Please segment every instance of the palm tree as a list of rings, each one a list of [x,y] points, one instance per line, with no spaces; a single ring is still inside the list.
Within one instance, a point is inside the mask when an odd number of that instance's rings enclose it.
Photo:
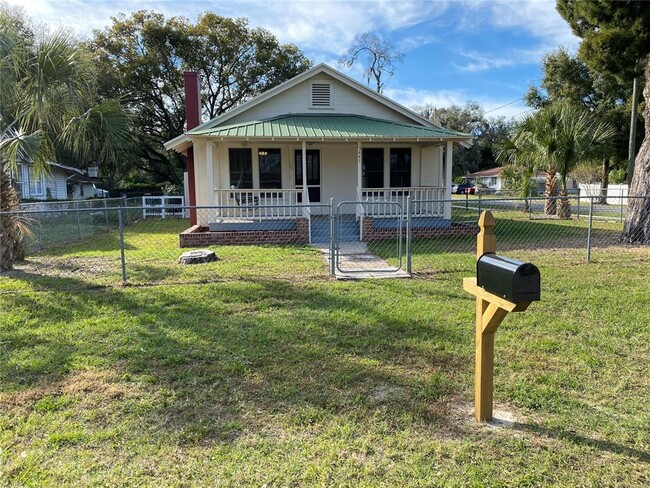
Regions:
[[[545,212],[548,216],[557,213],[558,218],[570,218],[571,214],[566,185],[568,175],[577,164],[607,153],[612,150],[612,143],[615,131],[610,125],[597,120],[595,116],[586,109],[567,103],[556,103],[526,117],[520,122],[512,139],[500,147],[498,154],[500,160],[546,171],[545,197],[546,195]],[[556,206],[556,198],[557,174],[559,174],[560,192],[559,205]]]
[[[523,212],[528,213],[530,210],[530,198],[536,187],[534,179],[534,168],[531,166],[519,166],[515,164],[510,164],[502,168],[501,177],[503,179],[505,188],[516,191],[515,194],[524,199],[524,205]],[[499,150],[497,146],[497,155]]]
[[[77,48],[73,39],[63,32],[37,36],[22,25],[18,28],[16,18],[0,10],[0,271],[10,270],[21,254],[21,244],[25,231],[16,215],[5,213],[16,210],[19,196],[11,184],[11,171],[16,170],[19,161],[30,161],[37,173],[47,171],[47,162],[55,160],[57,150],[68,150],[80,161],[111,162],[124,155],[132,146],[131,116],[115,101],[98,102],[95,87],[96,75],[88,58]]]

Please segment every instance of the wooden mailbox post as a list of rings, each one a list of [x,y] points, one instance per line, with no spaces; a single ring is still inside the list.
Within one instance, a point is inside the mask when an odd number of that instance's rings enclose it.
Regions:
[[[493,379],[494,357],[494,335],[498,327],[509,312],[518,312],[525,311],[532,301],[523,301],[515,303],[487,291],[482,287],[478,286],[476,277],[463,279],[463,288],[476,297],[476,321],[475,344],[476,351],[475,374],[475,418],[481,422],[491,420],[493,413]],[[480,231],[477,236],[477,259],[481,258],[485,253],[496,253],[496,238],[493,230],[495,223],[493,215],[488,211],[484,211],[479,218]]]

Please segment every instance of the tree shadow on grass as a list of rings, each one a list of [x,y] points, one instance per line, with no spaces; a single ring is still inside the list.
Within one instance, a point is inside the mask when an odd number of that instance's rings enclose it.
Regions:
[[[468,375],[471,365],[460,349],[471,343],[471,335],[452,321],[443,322],[436,316],[398,316],[376,297],[383,287],[374,284],[363,297],[328,283],[311,286],[274,280],[260,280],[195,287],[181,290],[169,288],[127,289],[114,288],[73,293],[21,294],[12,297],[13,307],[29,319],[28,324],[16,324],[3,330],[0,374],[5,391],[22,390],[67,382],[78,370],[78,364],[92,364],[95,369],[116,369],[138,383],[143,395],[156,396],[158,391],[175,392],[170,400],[149,403],[136,420],[169,436],[176,432],[186,442],[229,442],[243,430],[264,429],[278,415],[289,417],[292,424],[310,423],[346,411],[364,418],[380,407],[397,422],[408,416],[427,426],[445,423],[445,414],[435,407],[436,401],[457,392],[460,375]],[[67,279],[69,286],[79,286],[78,280]],[[388,290],[388,295],[397,295],[398,289]]]
[[[570,442],[577,445],[592,447],[600,451],[605,451],[630,457],[645,463],[650,463],[650,453],[604,440],[595,439],[579,435],[561,428],[547,428],[538,424],[514,423],[513,428],[517,430],[548,437],[558,440]]]
[[[89,386],[83,392],[83,398],[98,398],[91,407],[106,412],[85,418],[84,428],[95,431],[124,425],[127,437],[158,439],[181,445],[232,443],[242,435],[278,430],[311,429],[328,422],[350,422],[364,429],[380,414],[393,430],[410,427],[446,437],[465,437],[471,429],[455,415],[453,399],[469,404],[471,396],[473,329],[457,310],[472,310],[472,298],[449,290],[444,284],[425,289],[404,282],[326,283],[299,283],[260,279],[187,287],[113,288],[75,292],[28,293],[11,296],[17,319],[0,330],[0,379],[6,396],[16,392],[36,392],[22,401],[30,411],[45,395],[57,395],[88,368],[116,373],[108,380],[130,389],[130,398],[107,396],[102,388]],[[537,425],[516,424],[517,429],[648,461],[647,453],[610,442],[585,438],[561,429],[548,429]],[[67,286],[81,288],[84,281],[66,277]]]

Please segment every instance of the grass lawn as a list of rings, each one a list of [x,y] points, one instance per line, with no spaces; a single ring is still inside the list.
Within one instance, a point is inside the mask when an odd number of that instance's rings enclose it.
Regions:
[[[217,277],[209,284],[176,284],[185,278],[171,260],[180,254],[171,241],[179,236],[136,226],[127,231],[127,258],[135,265],[131,273],[138,284],[158,277],[164,286],[103,286],[120,275],[114,234],[107,232],[99,243],[70,246],[35,257],[25,268],[0,278],[0,484],[35,486],[490,486],[647,486],[650,479],[650,251],[610,247],[606,259],[584,264],[584,250],[526,251],[512,248],[512,254],[536,262],[542,273],[542,300],[523,314],[510,314],[496,337],[495,401],[497,410],[515,420],[511,428],[497,429],[473,422],[474,299],[462,291],[462,279],[474,266],[469,252],[443,253],[424,241],[416,244],[414,261],[422,271],[412,280],[331,282],[318,252],[306,247],[216,248],[221,260],[207,265],[204,277]],[[96,272],[75,272],[73,256],[97,264]],[[59,266],[61,273],[47,275],[44,270]]]

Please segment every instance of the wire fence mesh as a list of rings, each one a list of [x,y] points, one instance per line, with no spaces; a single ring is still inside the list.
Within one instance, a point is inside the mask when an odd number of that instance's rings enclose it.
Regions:
[[[165,207],[163,212],[153,212],[138,199],[108,201],[101,205],[49,208],[28,207],[16,212],[0,214],[0,218],[20,220],[29,230],[24,246],[26,260],[15,263],[14,270],[0,275],[0,292],[12,292],[26,288],[65,289],[132,284],[196,283],[255,278],[306,280],[327,279],[337,273],[408,271],[419,277],[459,271],[471,273],[474,269],[477,221],[481,211],[490,210],[495,218],[498,251],[523,260],[531,260],[537,252],[555,253],[575,262],[613,260],[630,261],[650,259],[649,247],[623,245],[618,241],[625,223],[629,198],[650,201],[650,197],[626,197],[620,204],[602,203],[600,197],[571,196],[567,199],[489,197],[478,195],[461,195],[450,200],[430,200],[390,202],[347,202],[312,205],[259,205],[255,203],[220,207]],[[180,255],[197,247],[215,251],[218,260],[198,265],[179,265]],[[190,216],[198,223],[192,226]],[[10,245],[4,238],[2,246]]]

